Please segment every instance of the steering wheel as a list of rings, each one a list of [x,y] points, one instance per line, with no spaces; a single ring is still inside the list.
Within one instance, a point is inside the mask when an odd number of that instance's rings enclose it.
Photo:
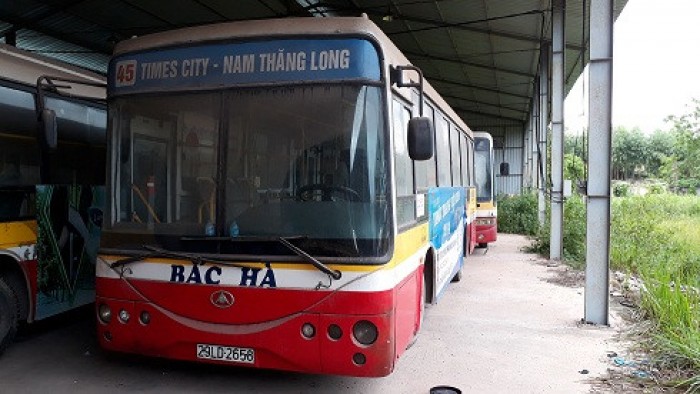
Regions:
[[[312,201],[316,193],[314,192],[321,192],[321,201],[337,201],[332,196],[338,196],[347,201],[351,201],[355,202],[360,201],[360,196],[358,192],[349,187],[337,185],[310,184],[300,187],[297,191],[296,195],[299,200],[306,201]]]

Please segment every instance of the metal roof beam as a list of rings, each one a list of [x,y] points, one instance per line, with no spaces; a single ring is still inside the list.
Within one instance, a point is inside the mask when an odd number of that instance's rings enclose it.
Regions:
[[[57,39],[74,44],[98,53],[107,54],[111,54],[111,50],[106,42],[104,46],[97,45],[91,41],[74,36],[66,34],[58,30],[37,25],[36,22],[31,19],[24,18],[4,12],[0,9],[0,20],[13,24],[18,29],[25,29],[32,30]]]
[[[497,108],[525,114],[530,112],[522,110],[513,108],[503,104],[493,103],[487,102],[485,101],[475,100],[463,97],[446,94],[440,95],[444,98],[462,101],[476,104],[481,105],[489,106]]]
[[[501,119],[523,123],[523,119],[496,114],[485,112],[476,111],[453,106],[452,108],[458,113],[469,114],[494,118]]]
[[[508,92],[503,90],[482,86],[469,84],[461,82],[441,78],[431,77],[426,77],[429,82],[435,82],[442,83],[473,89],[485,91],[498,94],[502,94],[515,97],[526,99],[530,99],[532,96]]]
[[[435,29],[444,28],[454,28],[477,33],[533,43],[539,43],[543,41],[551,44],[551,39],[548,37],[542,37],[495,30],[470,26],[466,26],[458,23],[448,24],[440,21],[404,15],[396,15],[394,20],[400,20],[433,25]],[[410,29],[399,32],[387,33],[389,36],[401,34],[406,34],[421,31],[425,29]],[[583,49],[579,45],[566,43],[566,49],[577,50],[577,51]],[[382,13],[371,12],[374,14],[380,14]]]
[[[455,63],[462,65],[486,69],[491,71],[495,71],[512,74],[531,79],[535,77],[534,75],[527,72],[519,71],[520,70],[507,69],[500,67],[496,67],[484,64],[476,63],[448,57],[429,54],[424,54],[408,51],[403,51],[403,53],[410,57],[419,57]]]

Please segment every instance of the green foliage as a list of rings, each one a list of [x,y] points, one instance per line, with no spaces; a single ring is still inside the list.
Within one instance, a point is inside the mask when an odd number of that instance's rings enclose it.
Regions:
[[[623,127],[618,127],[613,131],[612,140],[612,167],[614,178],[623,180],[633,178],[637,175],[641,175],[645,168],[651,149],[649,142],[643,133],[637,128],[629,130]]]
[[[575,155],[571,153],[564,154],[564,179],[577,180],[581,180],[585,179],[585,164],[581,157]]]
[[[613,195],[616,197],[625,197],[630,195],[630,187],[629,183],[622,181],[617,181],[619,182],[614,182],[612,186]]]
[[[646,170],[650,175],[659,176],[662,167],[665,161],[673,155],[674,143],[674,137],[672,133],[657,130],[648,137],[648,144],[649,148],[648,155],[646,159]]]
[[[672,154],[670,158],[661,161],[660,172],[673,187],[689,189],[695,189],[700,183],[697,175],[700,171],[700,100],[695,99],[693,102],[694,108],[685,114],[678,116],[671,116],[666,119],[673,124],[670,134],[673,142]]]
[[[575,196],[565,200],[564,210],[563,258],[571,265],[577,268],[581,268],[585,259],[585,243],[586,221],[585,205],[581,196]],[[546,256],[550,255],[550,236],[551,225],[549,214],[545,225],[540,228],[536,235],[533,243],[528,250]]]
[[[509,233],[529,235],[535,235],[539,229],[538,216],[538,206],[537,195],[533,193],[524,193],[524,194],[513,196],[499,196],[498,205],[498,231],[504,233]]]
[[[666,192],[666,189],[664,184],[660,183],[653,183],[649,185],[648,186],[648,193],[653,194],[662,194]]]
[[[638,274],[644,282],[641,307],[654,324],[656,330],[652,341],[653,349],[672,367],[678,367],[695,372],[695,376],[685,382],[686,386],[696,390],[700,388],[700,357],[700,261],[700,198],[693,196],[680,196],[672,194],[647,194],[649,195],[612,199],[611,252],[611,268]]]

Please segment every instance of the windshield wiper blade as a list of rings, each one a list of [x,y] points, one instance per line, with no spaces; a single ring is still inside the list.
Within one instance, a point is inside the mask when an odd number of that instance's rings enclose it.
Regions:
[[[292,251],[299,256],[305,259],[309,262],[315,267],[319,270],[327,274],[335,280],[339,280],[342,276],[342,272],[338,270],[334,270],[329,267],[306,252],[298,247],[292,244],[287,238],[283,237],[279,237],[278,239],[281,243]]]
[[[152,252],[144,253],[131,256],[123,258],[113,262],[108,266],[111,268],[116,268],[145,259],[146,258],[157,256],[157,254]]]
[[[189,260],[196,264],[201,264],[205,262],[213,263],[221,265],[230,266],[241,268],[247,267],[245,265],[236,263],[229,261],[218,260],[195,254],[171,251],[161,248],[149,245],[142,245],[143,248],[149,251],[149,252],[123,258],[110,264],[110,268],[115,268],[151,257],[169,257]]]

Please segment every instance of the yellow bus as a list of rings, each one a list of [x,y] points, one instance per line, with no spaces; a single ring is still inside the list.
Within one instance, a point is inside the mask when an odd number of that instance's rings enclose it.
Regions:
[[[0,173],[0,354],[11,343],[20,322],[33,322],[94,301],[94,260],[96,256],[102,212],[105,152],[104,147],[106,117],[104,77],[63,63],[0,44]]]
[[[489,243],[497,241],[497,209],[493,168],[494,159],[493,146],[493,138],[489,133],[483,132],[474,132],[475,144],[475,170],[476,176],[477,198],[476,229],[476,241],[481,248],[487,247]]]

